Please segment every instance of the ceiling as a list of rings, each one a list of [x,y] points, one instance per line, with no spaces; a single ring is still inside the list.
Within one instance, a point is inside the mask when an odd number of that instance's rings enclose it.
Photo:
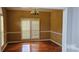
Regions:
[[[52,8],[46,7],[38,7],[40,8],[36,7],[8,7],[5,9],[10,10],[22,10],[26,11],[26,10],[30,11],[34,9],[37,9],[39,11],[44,11],[49,12],[53,9],[65,9],[62,7],[50,7]]]

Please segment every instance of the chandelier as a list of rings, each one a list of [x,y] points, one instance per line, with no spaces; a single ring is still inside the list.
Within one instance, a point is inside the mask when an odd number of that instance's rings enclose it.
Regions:
[[[33,9],[31,12],[32,15],[39,15],[39,11],[37,9]]]

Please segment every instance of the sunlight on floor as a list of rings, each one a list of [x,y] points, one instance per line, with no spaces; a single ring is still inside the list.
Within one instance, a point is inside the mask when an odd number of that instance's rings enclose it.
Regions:
[[[22,45],[22,52],[30,52],[30,45],[29,44],[27,45]]]

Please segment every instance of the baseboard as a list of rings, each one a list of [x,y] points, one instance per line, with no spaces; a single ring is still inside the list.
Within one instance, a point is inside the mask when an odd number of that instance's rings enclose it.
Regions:
[[[10,41],[7,43],[17,43],[29,41],[47,41],[51,39],[39,39],[41,40],[37,39],[32,39],[34,40],[28,40],[16,41]]]
[[[33,40],[29,40],[32,41],[47,41],[51,39],[35,39]]]
[[[63,46],[59,43],[51,39],[52,42],[60,46],[61,47]]]
[[[1,50],[3,52],[6,47],[8,44],[9,43],[5,43]]]
[[[19,43],[24,41],[10,41],[7,43]]]

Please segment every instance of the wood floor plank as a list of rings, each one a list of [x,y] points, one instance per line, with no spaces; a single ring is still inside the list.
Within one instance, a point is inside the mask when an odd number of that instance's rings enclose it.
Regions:
[[[61,52],[62,51],[62,47],[59,46],[54,43],[53,43],[50,41],[36,41],[38,42],[34,41],[36,42],[32,41],[31,42],[19,43],[9,43],[5,49],[4,52]]]

